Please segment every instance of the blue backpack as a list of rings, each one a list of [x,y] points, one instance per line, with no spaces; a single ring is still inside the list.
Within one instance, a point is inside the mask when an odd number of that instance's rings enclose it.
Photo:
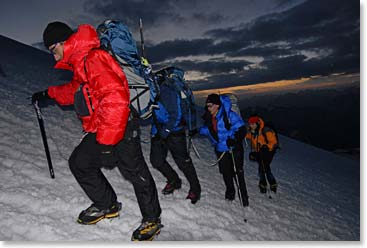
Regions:
[[[138,109],[140,113],[141,111],[139,99],[141,95],[148,91],[150,92],[150,101],[148,105],[156,101],[159,94],[159,88],[155,80],[154,76],[150,67],[146,66],[141,63],[141,58],[138,53],[136,42],[132,36],[127,26],[118,21],[110,20],[106,20],[96,28],[100,39],[101,48],[109,52],[116,60],[120,65],[126,76],[130,89],[134,89],[137,91],[135,97],[131,99],[131,103],[137,99]],[[138,89],[143,89],[139,93]]]
[[[185,80],[184,75],[184,70],[176,67],[167,67],[156,72],[155,74],[157,83],[160,85],[163,83],[165,83],[172,86],[180,96],[180,105],[185,126],[190,130],[196,129],[196,107],[195,103],[194,96],[191,89]]]

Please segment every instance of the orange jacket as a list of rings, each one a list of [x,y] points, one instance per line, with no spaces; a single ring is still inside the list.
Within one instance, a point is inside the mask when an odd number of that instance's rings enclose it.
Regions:
[[[130,99],[129,91],[127,81],[125,75],[118,64],[109,53],[103,50],[99,49],[100,44],[98,36],[95,29],[89,25],[80,25],[77,31],[64,42],[64,54],[63,59],[57,62],[55,68],[73,70],[73,76],[72,81],[63,85],[49,87],[48,92],[49,96],[54,99],[61,105],[70,105],[74,104],[74,94],[82,84],[84,96],[89,110],[90,115],[80,117],[84,131],[92,133],[96,133],[97,140],[100,144],[113,145],[118,143],[124,136],[125,131],[130,111],[129,107]]]
[[[278,142],[277,141],[275,133],[272,129],[265,127],[265,125],[264,121],[260,118],[259,119],[259,126],[260,126],[258,135],[257,135],[253,133],[249,130],[246,135],[245,138],[250,139],[251,141],[251,146],[254,151],[259,152],[261,147],[265,145],[270,149],[268,150],[272,151],[275,149]]]

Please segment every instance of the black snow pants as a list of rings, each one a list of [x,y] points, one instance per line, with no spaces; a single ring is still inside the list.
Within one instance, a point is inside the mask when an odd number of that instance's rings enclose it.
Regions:
[[[200,194],[201,192],[201,187],[198,179],[197,174],[191,159],[187,150],[187,145],[185,133],[183,131],[176,133],[172,133],[165,139],[156,136],[151,139],[151,144],[150,159],[152,166],[162,173],[163,176],[167,178],[168,182],[175,182],[179,181],[179,177],[175,170],[171,166],[166,160],[169,150],[175,162],[179,168],[183,173],[188,181],[190,185],[190,191]]]
[[[222,158],[218,163],[219,167],[219,171],[222,175],[226,188],[226,198],[233,198],[236,191],[234,185],[234,180],[236,180],[235,175],[232,154],[234,158],[238,181],[240,191],[244,205],[248,202],[248,196],[244,174],[243,163],[244,165],[244,151],[242,145],[236,145],[232,151],[227,151]],[[222,152],[215,151],[218,158],[222,155]]]
[[[259,181],[259,186],[265,188],[267,187],[267,180],[269,183],[271,188],[272,187],[276,187],[277,183],[275,178],[272,173],[270,165],[273,159],[275,152],[263,149],[258,153],[258,166],[259,164],[258,171],[260,180]]]
[[[158,219],[161,213],[161,210],[155,183],[144,159],[140,143],[139,128],[138,120],[134,118],[128,122],[124,138],[114,148],[114,153],[110,155],[101,154],[101,145],[96,142],[96,134],[90,133],[85,136],[81,142],[75,149],[69,159],[69,164],[71,171],[79,184],[97,208],[104,209],[109,208],[113,203],[117,201],[117,197],[112,187],[105,177],[101,170],[102,167],[108,167],[112,168],[117,166],[124,178],[131,182],[133,185],[138,204],[143,217],[143,221],[154,221]]]

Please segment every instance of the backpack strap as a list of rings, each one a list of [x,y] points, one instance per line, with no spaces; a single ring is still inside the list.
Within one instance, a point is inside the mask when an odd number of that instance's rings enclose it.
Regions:
[[[232,125],[230,121],[230,119],[227,114],[227,113],[224,108],[223,106],[223,119],[225,126],[226,129],[229,130],[231,129]]]

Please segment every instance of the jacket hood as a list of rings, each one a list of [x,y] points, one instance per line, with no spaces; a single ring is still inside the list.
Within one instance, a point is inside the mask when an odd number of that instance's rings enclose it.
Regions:
[[[100,48],[100,41],[98,35],[96,31],[92,26],[87,24],[84,24],[79,26],[77,31],[66,40],[64,44],[64,50],[63,59],[56,63],[55,68],[60,69],[65,69],[73,71],[75,75],[78,71],[81,77],[81,81],[86,81],[85,77],[85,73],[81,73],[82,69],[84,72],[84,58],[88,55],[89,51],[95,48]]]
[[[244,123],[240,115],[230,109],[232,108],[232,103],[229,97],[225,95],[220,95],[221,106],[219,110],[216,115],[217,123],[217,132],[213,131],[212,126],[212,119],[210,114],[207,110],[203,117],[204,121],[204,126],[200,128],[200,133],[203,135],[208,135],[210,138],[210,140],[215,147],[215,151],[222,152],[229,151],[230,148],[228,147],[227,142],[228,138],[234,138],[235,134]]]
[[[220,99],[222,104],[222,112],[223,110],[228,114],[230,112],[232,105],[231,101],[229,97],[225,95],[220,95]]]

